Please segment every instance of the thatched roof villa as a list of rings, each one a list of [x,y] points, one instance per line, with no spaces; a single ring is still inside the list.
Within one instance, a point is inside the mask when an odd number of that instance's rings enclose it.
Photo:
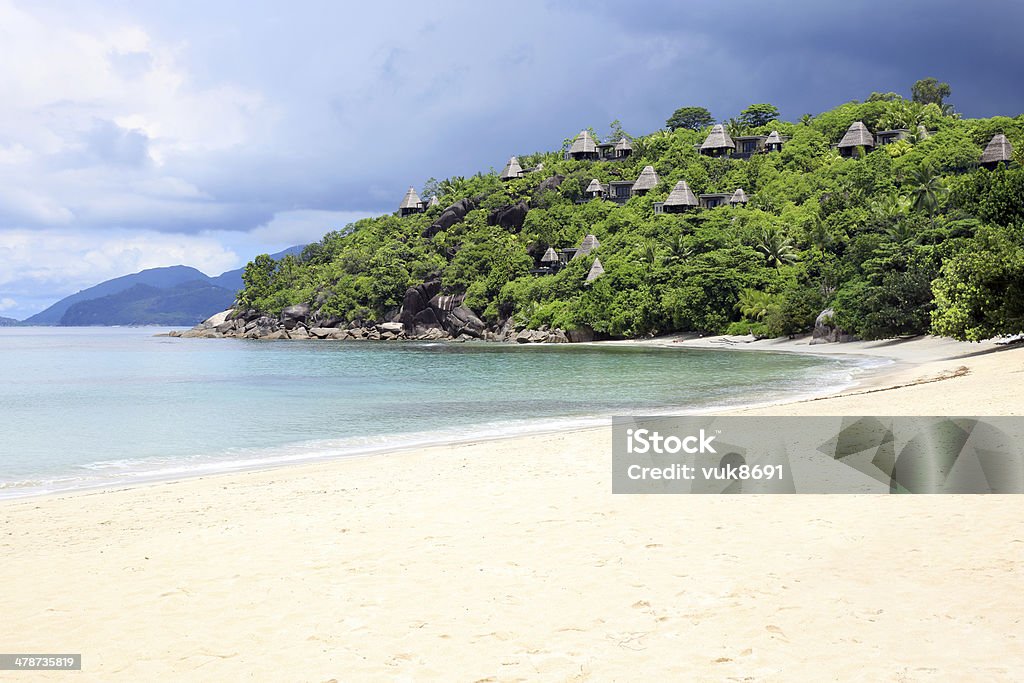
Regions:
[[[591,234],[588,234],[581,243],[573,257],[574,258],[584,255],[588,255],[592,251],[601,245],[595,235]]]
[[[748,198],[745,192],[742,188],[737,188],[733,194],[729,201],[730,205],[735,206],[740,205],[744,205],[748,202]]]
[[[649,165],[645,166],[632,186],[632,196],[642,196],[658,185],[659,179],[653,167]]]
[[[600,261],[599,257],[596,257],[589,271],[585,281],[588,283],[592,282],[603,275],[605,271]]]
[[[569,150],[566,154],[566,158],[576,160],[598,160],[598,154],[597,146],[593,138],[587,130],[582,130],[572,143]]]
[[[777,130],[773,130],[764,141],[763,145],[765,150],[769,152],[774,152],[781,151],[784,140]]]
[[[524,172],[516,156],[512,156],[503,169],[499,177],[502,181],[506,181],[519,178],[523,176]]]
[[[424,209],[424,205],[414,188],[410,186],[399,207],[399,215],[403,217],[416,213],[421,213]]]
[[[840,141],[837,146],[841,155],[847,157],[856,155],[858,149],[864,149],[864,151],[871,151],[875,145],[875,140],[865,124],[859,121],[852,123]]]
[[[999,163],[1011,163],[1013,148],[1006,136],[1002,133],[997,133],[990,141],[987,145],[981,157],[980,162],[981,166],[994,170]]]
[[[666,199],[661,206],[662,213],[681,213],[690,209],[695,208],[699,205],[698,201],[696,197],[685,180],[680,180],[676,184]]]
[[[731,155],[736,150],[736,145],[727,132],[722,124],[716,124],[712,129],[709,135],[701,145],[699,150],[701,154],[714,157],[725,156]]]
[[[587,199],[602,198],[606,191],[605,186],[600,183],[597,179],[592,179],[584,192],[584,195]]]

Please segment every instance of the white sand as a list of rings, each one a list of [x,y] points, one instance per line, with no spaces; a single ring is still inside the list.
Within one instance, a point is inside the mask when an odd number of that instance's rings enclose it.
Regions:
[[[543,435],[152,485],[126,490],[58,496],[0,504],[0,580],[4,586],[0,651],[82,652],[84,667],[74,680],[320,681],[387,680],[491,680],[1012,681],[1024,679],[1024,506],[1013,496],[611,496],[609,428],[549,436]],[[845,396],[751,411],[768,414],[1024,414],[1024,347],[965,357],[981,348],[919,340],[891,347],[903,359],[891,375]],[[14,680],[61,680],[71,675],[35,672]],[[878,391],[884,383],[913,385]]]

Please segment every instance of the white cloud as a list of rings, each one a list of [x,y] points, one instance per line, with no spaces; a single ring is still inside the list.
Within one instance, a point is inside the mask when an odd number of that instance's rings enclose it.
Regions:
[[[18,305],[17,301],[9,297],[0,298],[0,311],[5,311],[14,308]]]
[[[0,230],[0,261],[8,266],[0,271],[0,289],[6,293],[39,296],[49,292],[53,300],[111,278],[149,268],[183,264],[195,267],[210,275],[215,275],[238,266],[241,258],[212,236],[141,232],[112,231],[103,235],[97,235],[62,229],[34,230]]]

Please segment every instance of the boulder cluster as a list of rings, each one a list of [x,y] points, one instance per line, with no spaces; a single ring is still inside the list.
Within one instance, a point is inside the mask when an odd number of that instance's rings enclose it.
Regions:
[[[592,334],[551,329],[544,326],[535,330],[516,327],[510,318],[497,327],[489,327],[468,307],[463,304],[464,294],[442,295],[440,281],[432,280],[409,288],[404,297],[402,307],[383,321],[347,321],[315,311],[308,303],[288,306],[276,317],[252,310],[228,310],[213,316],[190,330],[171,332],[169,336],[211,338],[229,337],[246,339],[351,340],[388,341],[393,340],[445,340],[464,341],[473,340],[527,343],[564,343],[572,341],[592,341]]]

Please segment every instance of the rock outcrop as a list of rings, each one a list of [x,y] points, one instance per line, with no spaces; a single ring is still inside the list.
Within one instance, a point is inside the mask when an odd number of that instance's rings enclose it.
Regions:
[[[466,198],[458,201],[447,207],[430,226],[425,229],[421,235],[425,238],[430,238],[437,234],[450,228],[463,220],[468,213],[477,207],[476,201]]]
[[[490,225],[497,225],[512,233],[516,233],[520,232],[522,228],[529,210],[529,205],[523,200],[518,203],[501,207],[492,211],[489,216],[488,221]]]
[[[811,345],[824,343],[847,342],[856,340],[855,336],[847,333],[841,328],[835,325],[833,321],[834,315],[834,311],[831,307],[822,311],[816,318],[812,334]]]

